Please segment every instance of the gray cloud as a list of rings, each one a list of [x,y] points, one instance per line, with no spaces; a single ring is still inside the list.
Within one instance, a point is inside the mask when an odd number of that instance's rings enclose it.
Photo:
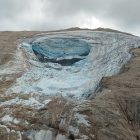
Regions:
[[[140,35],[140,19],[139,15],[140,11],[140,1],[138,0],[105,0],[107,1],[99,0],[44,0],[26,0],[22,1],[16,0],[0,0],[0,30],[52,30],[68,28],[77,26],[91,28],[95,28],[101,26],[108,28],[113,28],[124,31],[134,33],[132,34]]]

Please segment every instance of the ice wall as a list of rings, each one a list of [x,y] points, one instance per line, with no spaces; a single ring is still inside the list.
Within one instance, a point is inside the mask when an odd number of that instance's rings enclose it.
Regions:
[[[46,39],[46,40],[39,42],[31,42],[30,45],[32,45],[32,49],[41,54],[49,58],[58,59],[70,58],[74,57],[87,56],[89,53],[92,46],[91,46],[86,42],[82,40],[72,39]]]
[[[29,61],[32,65],[32,70],[26,73],[20,78],[18,79],[17,84],[10,89],[15,92],[30,93],[38,93],[48,95],[58,95],[74,97],[80,99],[86,99],[98,88],[100,80],[104,76],[110,76],[118,73],[121,68],[132,56],[129,52],[130,48],[135,48],[140,46],[140,38],[123,34],[115,33],[100,32],[86,31],[75,31],[71,32],[51,33],[37,35],[31,38],[21,40],[17,43],[28,50],[30,57],[27,61]],[[68,60],[72,60],[77,58],[77,61],[72,61],[74,62],[67,65],[62,65]],[[36,60],[36,55],[40,61],[41,56],[42,58],[42,62]],[[44,61],[46,57],[48,61]],[[61,63],[59,62],[64,61]]]
[[[85,58],[89,53],[92,46],[91,46],[86,42],[81,40],[71,39],[47,39],[42,42],[36,42],[30,43],[35,54],[38,58],[40,62],[49,62],[56,63],[67,66],[67,65],[71,65],[78,61],[79,61]]]

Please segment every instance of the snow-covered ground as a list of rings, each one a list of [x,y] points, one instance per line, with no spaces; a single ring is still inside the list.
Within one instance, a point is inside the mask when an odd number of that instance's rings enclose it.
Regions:
[[[30,57],[27,61],[32,65],[31,70],[23,74],[21,78],[18,78],[15,85],[9,90],[10,92],[27,94],[32,93],[38,93],[48,95],[57,95],[59,94],[65,97],[69,96],[73,96],[79,99],[85,99],[89,97],[98,88],[100,80],[104,76],[111,76],[118,73],[120,69],[132,56],[129,52],[130,48],[135,48],[140,46],[140,38],[123,34],[111,33],[104,32],[82,31],[71,31],[73,32],[50,33],[43,34],[37,35],[31,38],[18,41],[18,46],[26,49]],[[77,58],[81,58],[81,60],[71,65],[67,66],[63,66],[57,63],[48,62],[44,63],[39,62],[33,51],[35,51],[39,53],[50,59],[62,60],[67,59]]]

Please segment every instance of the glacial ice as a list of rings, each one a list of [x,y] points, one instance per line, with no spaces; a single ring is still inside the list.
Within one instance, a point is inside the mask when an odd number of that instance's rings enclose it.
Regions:
[[[65,97],[72,96],[79,99],[87,99],[90,95],[94,93],[97,88],[99,87],[99,83],[103,76],[111,76],[115,74],[119,73],[120,69],[132,56],[129,52],[130,49],[140,46],[140,38],[138,37],[117,33],[98,32],[88,31],[73,31],[71,32],[51,33],[47,33],[33,36],[35,37],[19,40],[18,43],[19,47],[25,48],[30,56],[30,60],[27,60],[32,66],[31,70],[22,75],[22,77],[17,79],[16,83],[10,90],[15,93],[36,93],[48,95],[57,95],[59,94]],[[60,60],[71,60],[76,57],[79,60],[67,64],[69,65],[61,65]],[[68,61],[63,61],[64,63]]]
[[[63,59],[70,56],[74,57],[79,56],[87,56],[89,53],[92,46],[91,46],[86,42],[82,40],[70,39],[46,39],[41,42],[34,42],[32,43],[31,41],[30,45],[32,46],[33,51],[35,51],[39,53],[40,54],[44,55],[49,58],[54,58],[56,59],[61,58]]]

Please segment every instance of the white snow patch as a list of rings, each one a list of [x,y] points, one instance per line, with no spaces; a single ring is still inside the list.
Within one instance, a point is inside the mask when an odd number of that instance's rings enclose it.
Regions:
[[[28,125],[29,123],[26,119],[25,122],[22,124]]]
[[[58,134],[56,138],[56,140],[67,140],[66,136],[64,135]]]
[[[89,139],[88,136],[84,135],[83,134],[80,138],[83,140],[88,140]]]
[[[15,118],[13,121],[15,124],[19,123],[21,121]]]
[[[77,136],[79,132],[79,129],[78,128],[71,125],[69,125],[69,132],[70,132],[75,136]]]
[[[22,140],[21,132],[19,131],[16,132],[19,134],[19,139],[17,140]]]
[[[74,115],[74,119],[75,117],[77,119],[77,123],[80,124],[85,124],[86,126],[90,126],[90,125],[86,119],[88,116],[81,114],[77,113]]]
[[[9,134],[10,130],[9,128],[6,127],[8,126],[2,125],[0,124],[0,127],[6,128],[6,129]]]
[[[96,137],[92,134],[90,134],[92,138],[94,138]]]
[[[32,97],[28,99],[30,100],[27,100],[19,99],[19,97],[15,97],[17,98],[13,99],[3,102],[0,104],[1,106],[4,105],[18,104],[27,105],[34,106],[38,106],[38,109],[40,107],[44,107],[44,104],[41,103],[34,98]]]
[[[48,104],[51,100],[52,99],[48,99],[42,102],[45,104]]]
[[[10,77],[6,77],[6,81],[9,81],[10,79]]]
[[[2,121],[7,122],[12,122],[12,121],[16,124],[20,122],[21,121],[8,115],[5,115],[2,119]]]
[[[28,71],[29,70],[27,64],[27,63],[24,57],[22,50],[18,47],[14,54],[14,60],[12,60],[3,65],[0,66],[0,75],[4,74],[8,74],[19,73],[24,72],[24,73]]]
[[[15,132],[15,130],[11,130],[11,132]]]
[[[2,120],[3,121],[4,121],[8,122],[13,120],[13,117],[12,117],[8,115],[7,115],[3,117]]]
[[[29,139],[34,140],[52,140],[53,139],[53,135],[51,131],[50,130],[46,131],[48,130],[44,130],[36,131],[32,129],[30,132],[30,134],[28,136]]]

